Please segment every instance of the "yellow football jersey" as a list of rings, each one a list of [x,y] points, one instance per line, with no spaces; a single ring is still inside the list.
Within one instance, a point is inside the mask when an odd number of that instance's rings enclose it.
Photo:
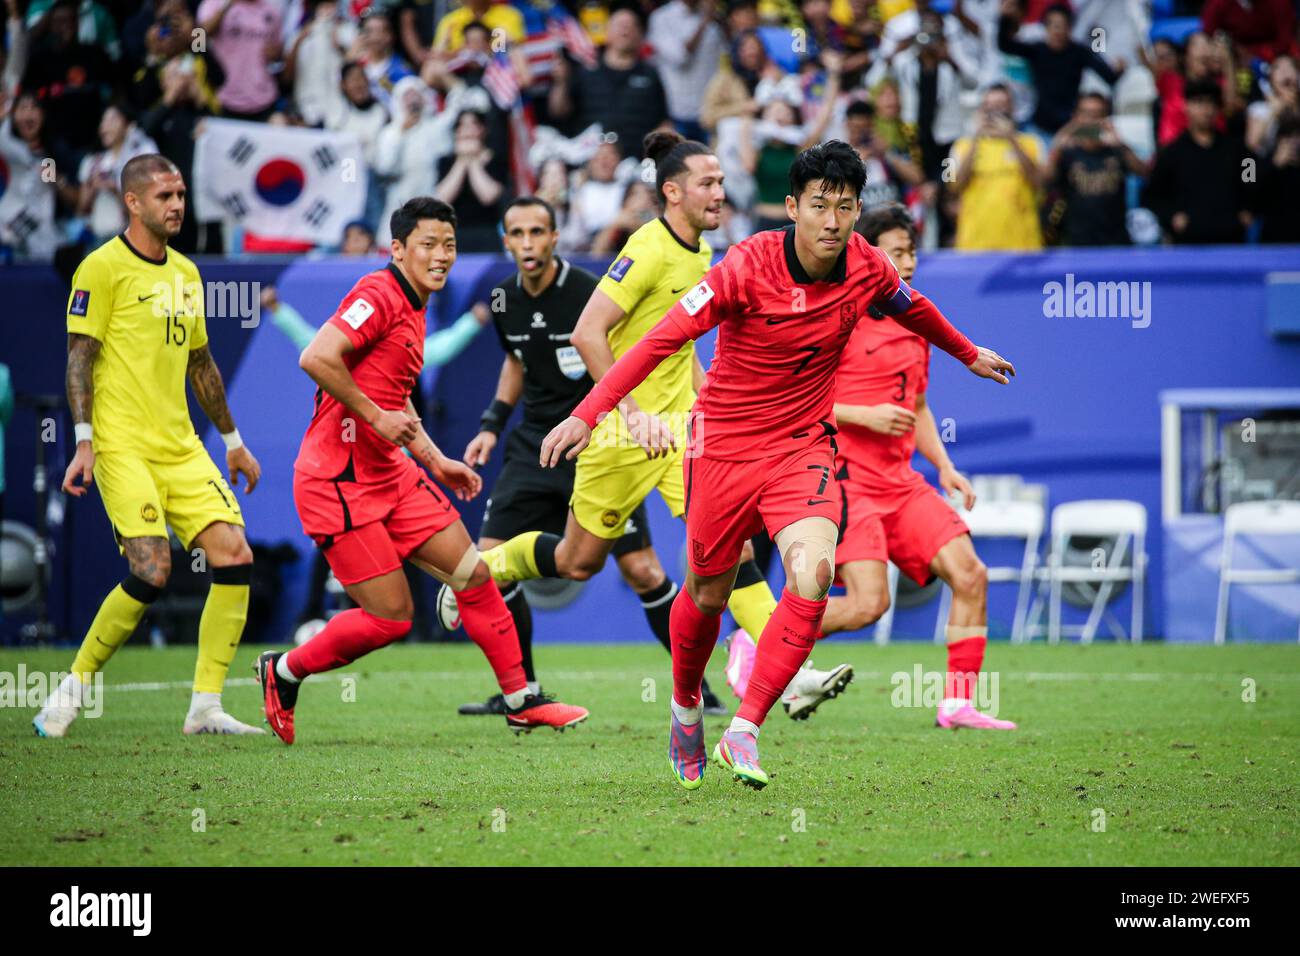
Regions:
[[[67,311],[67,331],[93,337],[103,344],[93,368],[93,424],[95,453],[132,453],[151,461],[176,461],[202,447],[189,414],[186,395],[187,366],[190,352],[207,344],[203,289],[196,265],[172,249],[160,261],[144,257],[121,234],[95,250],[80,264],[74,276]]]
[[[661,217],[642,226],[630,237],[597,287],[625,311],[625,318],[610,330],[608,340],[616,360],[628,351],[652,328],[658,323],[687,290],[699,283],[710,267],[711,249],[702,239],[696,248],[684,244]],[[653,413],[688,412],[694,401],[693,372],[694,344],[689,342],[662,363],[630,394],[644,411]]]

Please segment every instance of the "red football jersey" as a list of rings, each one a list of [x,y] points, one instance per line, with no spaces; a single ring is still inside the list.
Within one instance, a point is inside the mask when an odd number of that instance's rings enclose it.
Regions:
[[[422,368],[426,323],[425,305],[393,263],[361,278],[343,300],[328,322],[346,335],[355,348],[343,358],[360,390],[383,410],[401,410],[415,389]],[[386,440],[335,398],[318,388],[315,411],[301,445],[295,468],[311,476],[326,479],[340,478],[365,483],[384,481],[396,475],[406,462],[401,449]]]
[[[931,344],[883,315],[868,314],[854,329],[841,359],[835,390],[835,403],[851,405],[893,404],[915,411],[917,396],[927,391]],[[911,466],[915,445],[915,429],[899,437],[881,434],[864,427],[841,423],[837,441],[840,463],[848,466],[846,478],[854,482],[868,479],[873,488],[891,489],[911,486],[920,476]]]
[[[701,457],[745,461],[796,452],[836,430],[833,413],[834,383],[841,355],[855,324],[873,307],[915,330],[968,365],[978,356],[974,344],[949,324],[933,304],[907,287],[886,255],[855,232],[828,277],[814,283],[796,259],[793,225],[783,230],[761,232],[737,244],[630,350],[623,355],[572,413],[592,428],[601,414],[609,411],[665,357],[712,328],[720,326],[714,358],[692,412],[691,451]]]

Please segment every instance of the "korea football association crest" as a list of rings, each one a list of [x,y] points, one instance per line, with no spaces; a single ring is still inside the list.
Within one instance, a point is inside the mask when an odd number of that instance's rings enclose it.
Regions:
[[[841,335],[846,335],[851,331],[857,320],[856,309],[856,304],[851,301],[841,303],[839,312],[840,326],[839,330]]]

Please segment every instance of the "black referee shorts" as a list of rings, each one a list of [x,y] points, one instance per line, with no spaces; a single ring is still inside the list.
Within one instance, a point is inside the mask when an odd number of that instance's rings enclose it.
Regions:
[[[539,465],[541,436],[530,436],[517,427],[508,435],[503,466],[486,502],[479,538],[506,540],[529,531],[540,531],[563,536],[566,526],[575,473],[575,463],[567,460],[550,470]],[[613,554],[617,557],[650,547],[652,543],[645,509],[643,504],[638,506],[628,520],[624,535],[615,542]]]

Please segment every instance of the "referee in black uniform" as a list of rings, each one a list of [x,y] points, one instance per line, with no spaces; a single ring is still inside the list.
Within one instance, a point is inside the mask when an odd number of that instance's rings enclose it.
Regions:
[[[537,530],[563,536],[568,519],[576,462],[565,460],[552,470],[539,466],[541,442],[551,429],[568,417],[594,384],[569,336],[600,278],[554,255],[558,234],[554,209],[541,198],[521,196],[508,203],[503,216],[505,246],[515,260],[517,271],[492,290],[491,316],[505,355],[493,403],[482,416],[479,434],[467,445],[464,460],[473,467],[486,464],[515,405],[523,397],[523,420],[506,438],[504,464],[486,502],[478,546],[483,551],[524,532]],[[643,504],[635,510],[613,552],[624,579],[639,597],[652,629],[666,649],[670,649],[668,623],[676,586],[665,573],[652,546]],[[540,693],[531,653],[532,617],[521,582],[510,585],[502,594],[517,626],[526,677],[531,693]],[[498,693],[484,702],[461,705],[461,715],[504,714],[504,699]],[[439,593],[439,610],[445,626],[455,625],[454,596]],[[705,704],[722,713],[727,712],[705,686]]]

